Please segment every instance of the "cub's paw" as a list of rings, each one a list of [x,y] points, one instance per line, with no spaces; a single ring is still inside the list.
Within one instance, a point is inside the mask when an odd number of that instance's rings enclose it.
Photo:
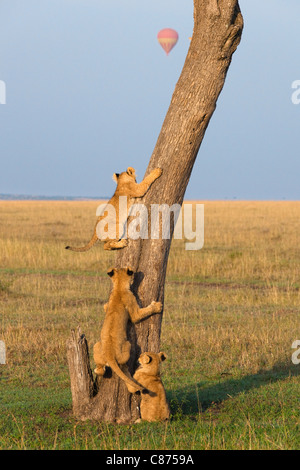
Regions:
[[[96,367],[94,370],[95,374],[98,375],[103,376],[105,372],[105,368],[101,367]]]
[[[161,168],[157,168],[155,169],[154,169],[152,173],[154,174],[152,175],[156,178],[155,179],[159,178],[162,174],[163,170]]]
[[[151,308],[152,306],[153,313],[160,313],[162,310],[162,303],[160,302],[152,301],[151,304]]]

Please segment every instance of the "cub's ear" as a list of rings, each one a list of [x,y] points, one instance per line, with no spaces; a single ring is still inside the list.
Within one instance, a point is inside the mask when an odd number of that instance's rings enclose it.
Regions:
[[[127,267],[127,274],[130,276],[132,276],[134,273],[133,269],[131,267]]]
[[[143,364],[149,364],[152,360],[151,356],[147,355],[149,354],[144,353],[142,356],[141,358],[140,356],[139,362]]]
[[[119,173],[114,173],[113,175],[113,179],[117,184],[118,180],[118,179],[120,175]]]
[[[113,276],[115,272],[114,268],[110,268],[107,272],[108,276],[113,277]]]
[[[165,353],[163,352],[161,352],[159,353],[160,361],[163,361],[167,359],[167,357]]]
[[[127,174],[130,176],[135,176],[135,169],[131,167],[128,167],[127,170]]]

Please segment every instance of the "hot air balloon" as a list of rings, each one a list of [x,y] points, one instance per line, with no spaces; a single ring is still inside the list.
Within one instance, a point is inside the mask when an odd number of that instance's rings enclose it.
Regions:
[[[170,28],[167,28],[160,30],[157,36],[158,41],[168,56],[169,53],[176,44],[178,40],[178,33],[174,30]]]

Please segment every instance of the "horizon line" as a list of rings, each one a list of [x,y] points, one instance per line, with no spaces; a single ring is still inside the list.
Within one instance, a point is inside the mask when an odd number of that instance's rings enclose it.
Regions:
[[[63,201],[81,201],[108,200],[111,198],[107,196],[62,196],[58,195],[52,196],[43,195],[11,194],[2,193],[0,196],[0,201]],[[192,198],[184,199],[184,202],[203,201],[229,201],[236,202],[234,201],[242,202],[259,201],[264,202],[299,202],[300,199],[289,199],[285,197],[279,198],[240,198],[236,196],[230,197],[227,196],[223,198],[215,197],[217,198],[200,198]]]

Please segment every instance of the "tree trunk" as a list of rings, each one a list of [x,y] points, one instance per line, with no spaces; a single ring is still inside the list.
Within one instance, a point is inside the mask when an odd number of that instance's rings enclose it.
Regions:
[[[155,183],[140,202],[149,208],[151,204],[182,204],[185,192],[198,151],[211,117],[216,107],[216,102],[223,87],[232,56],[240,41],[243,27],[243,20],[237,0],[194,0],[194,30],[190,46],[182,72],[175,88],[169,108],[145,175],[156,167],[163,168],[163,174]],[[129,240],[128,247],[118,252],[116,260],[116,267],[132,266],[136,272],[134,290],[142,307],[154,300],[164,301],[164,286],[171,239],[153,240],[149,239]],[[75,414],[83,418],[95,418],[107,421],[132,422],[138,417],[138,397],[129,394],[125,385],[113,373],[111,378],[105,378],[95,387],[86,371],[85,376],[89,382],[89,386],[84,387],[86,400],[83,404],[84,411],[78,412],[77,402],[73,394],[73,406]],[[138,324],[128,326],[128,335],[132,345],[132,352],[129,367],[133,374],[137,358],[142,351],[159,352],[162,314],[156,314]],[[69,351],[75,351],[82,342],[78,336],[76,342],[74,334],[69,346]],[[69,364],[74,370],[73,360],[69,353]],[[73,385],[71,390],[77,390],[78,386]],[[85,360],[81,363],[86,368]],[[92,388],[94,396],[90,397]]]

